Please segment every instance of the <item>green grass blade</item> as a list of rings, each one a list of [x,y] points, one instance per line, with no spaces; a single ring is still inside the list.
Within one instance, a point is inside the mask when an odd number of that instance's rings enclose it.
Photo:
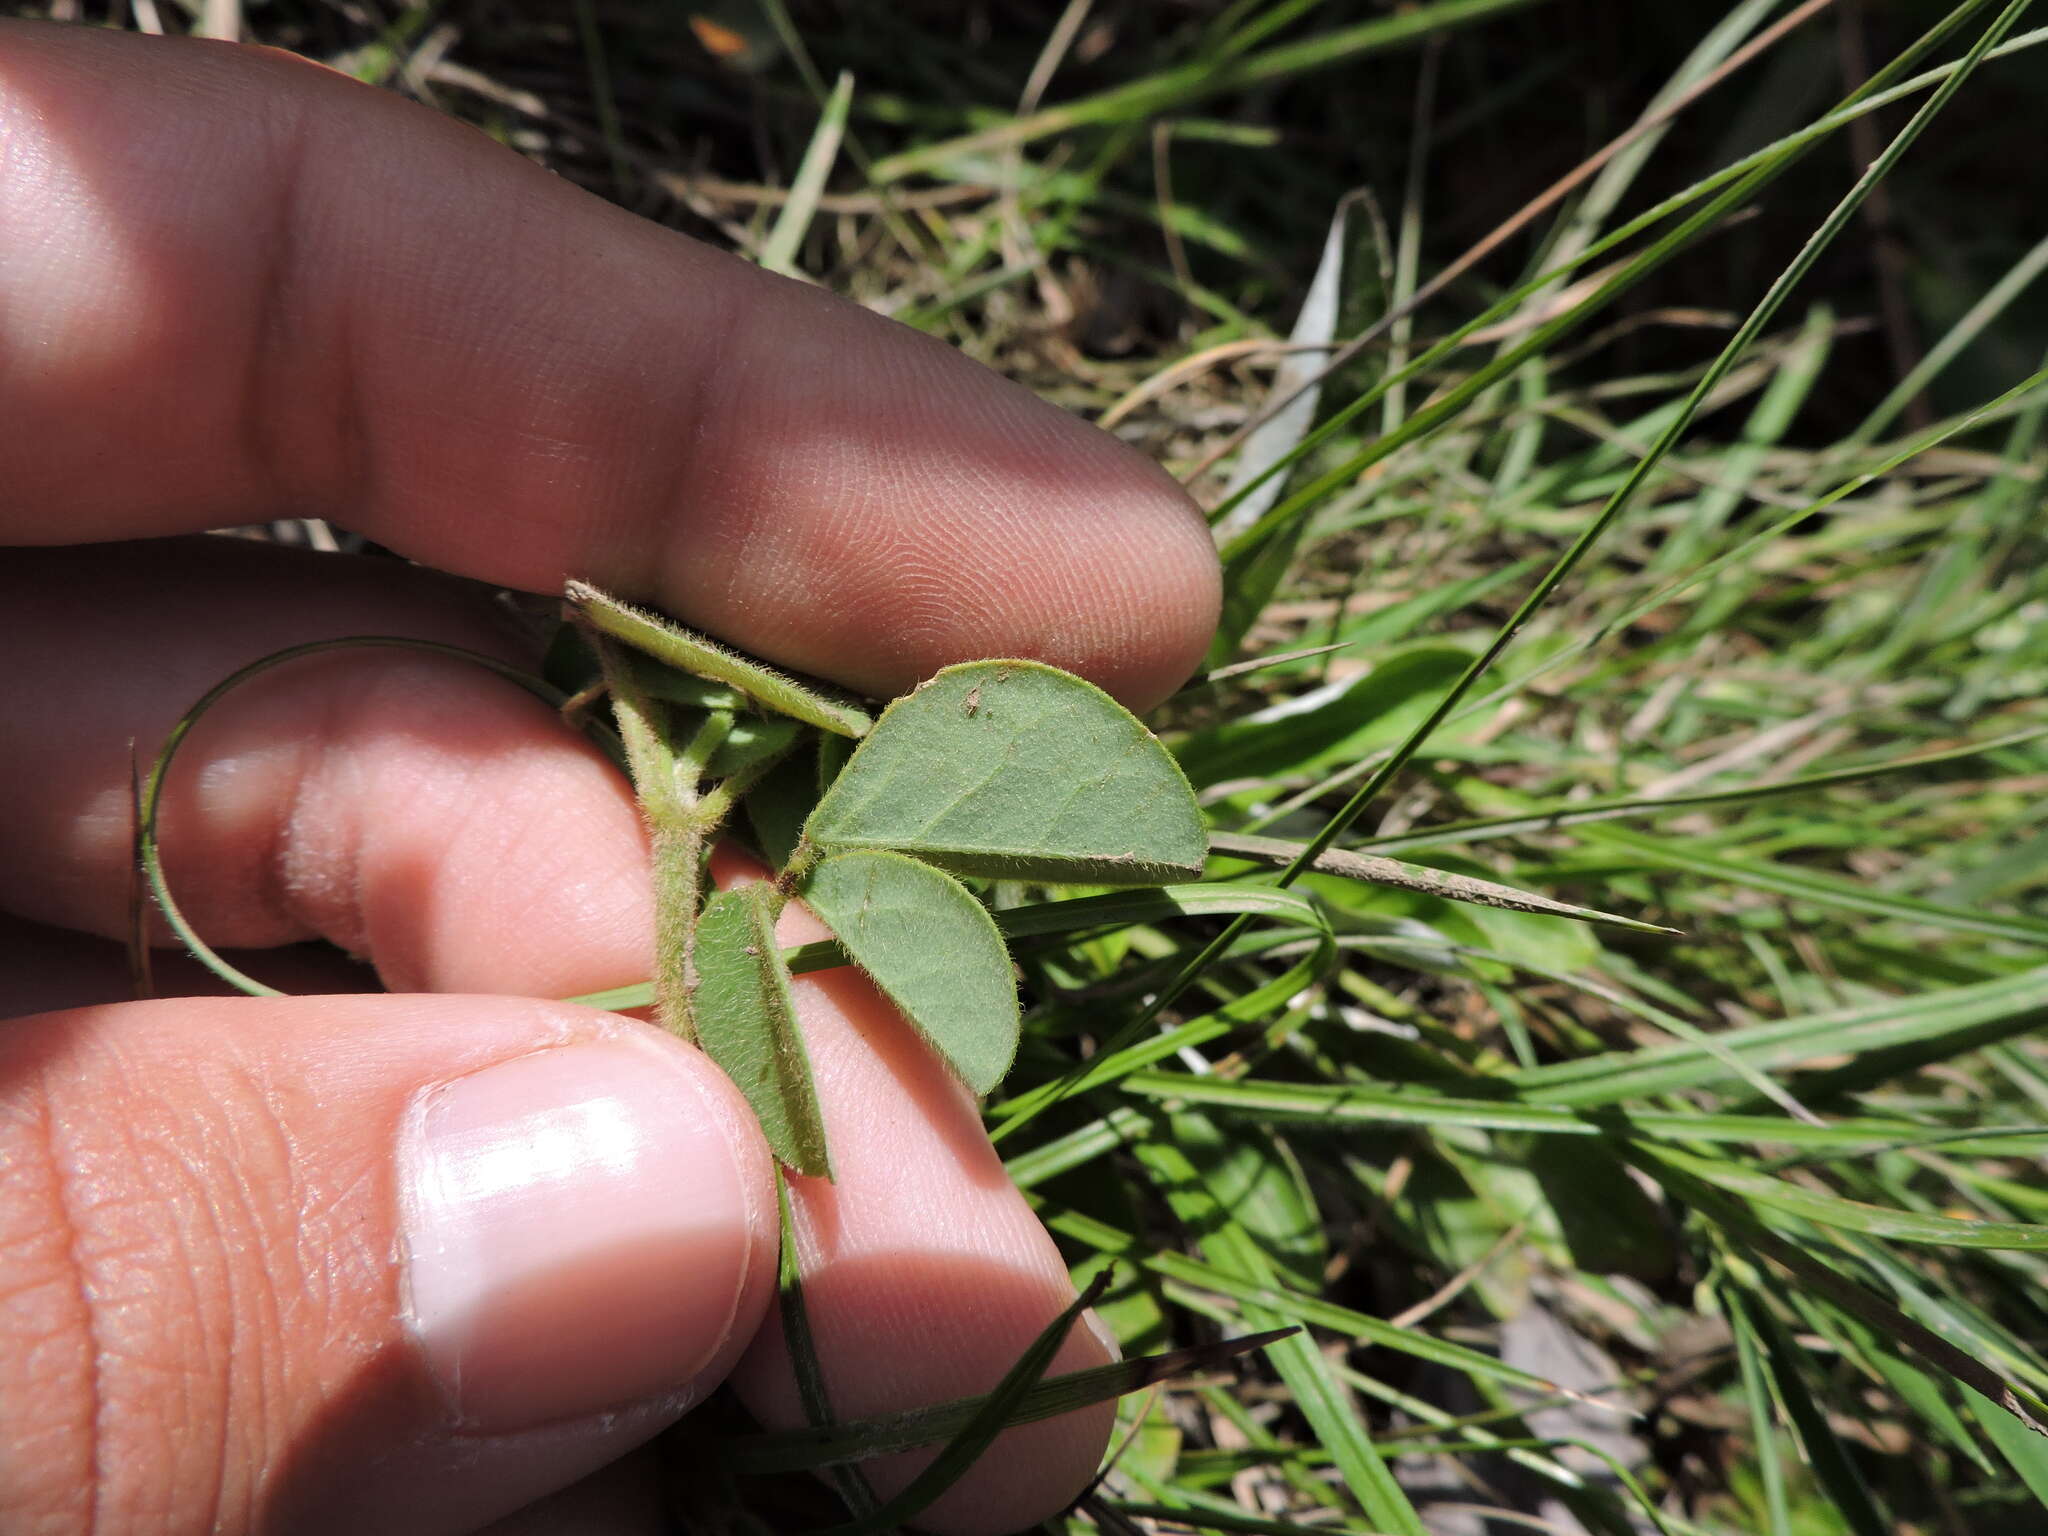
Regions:
[[[1836,1511],[1846,1519],[1854,1536],[1890,1536],[1895,1528],[1881,1516],[1871,1501],[1863,1480],[1799,1372],[1799,1350],[1764,1305],[1740,1302],[1745,1323],[1757,1335],[1763,1357],[1815,1475],[1828,1491]]]
[[[1952,1248],[1980,1248],[2048,1252],[2048,1226],[1988,1221],[1969,1221],[1887,1209],[1844,1199],[1745,1169],[1738,1164],[1692,1156],[1674,1147],[1645,1149],[1642,1155],[1681,1169],[1751,1204],[1825,1226],[1837,1227],[1892,1241],[1937,1245]]]
[[[823,106],[811,140],[800,163],[787,200],[762,247],[758,261],[767,270],[788,276],[797,274],[796,257],[814,217],[843,136],[852,99],[853,81],[851,74],[842,72]]]
[[[1750,1432],[1769,1527],[1758,1536],[1793,1536],[1783,1461],[1779,1454],[1776,1433],[1776,1399],[1769,1384],[1762,1346],[1740,1297],[1727,1294],[1735,1287],[1725,1282],[1716,1289],[1723,1312],[1728,1318],[1736,1349],[1742,1394],[1749,1412]]]
[[[778,1163],[775,1170],[779,1223],[778,1276],[778,1313],[801,1406],[811,1434],[830,1436],[839,1428],[834,1417],[803,1290],[799,1255],[786,1176]],[[827,1464],[826,1478],[855,1516],[870,1516],[880,1504],[859,1468]]]
[[[952,140],[919,147],[875,162],[871,177],[884,184],[913,174],[944,171],[951,164],[995,151],[1015,148],[1081,127],[1121,123],[1178,110],[1210,97],[1277,83],[1318,70],[1339,67],[1374,52],[1410,43],[1442,30],[1528,6],[1538,0],[1437,0],[1398,14],[1220,62],[1200,61]]]
[[[1721,1048],[1768,1072],[1839,1052],[1858,1055],[1901,1044],[1944,1038],[1981,1042],[1992,1031],[2004,1036],[2020,1034],[2048,1018],[2048,966],[1971,985],[1725,1031],[1716,1038]],[[1511,1074],[1509,1079],[1521,1097],[1532,1103],[1592,1107],[1726,1082],[1732,1074],[1722,1060],[1699,1044],[1686,1044],[1628,1053],[1612,1053]]]
[[[1359,1413],[1313,1339],[1304,1332],[1283,1337],[1267,1347],[1267,1356],[1335,1465],[1367,1520],[1378,1530],[1405,1536],[1427,1536],[1423,1524],[1375,1445]],[[1221,1206],[1175,1139],[1153,1138],[1139,1145],[1136,1151],[1162,1185],[1169,1204],[1194,1233],[1203,1255],[1215,1268],[1263,1288],[1271,1288],[1275,1277],[1268,1257],[1245,1229]],[[1296,1327],[1303,1320],[1262,1302],[1247,1302],[1242,1306],[1247,1323],[1261,1329]]]
[[[914,1519],[965,1475],[1013,1420],[1027,1393],[1037,1385],[1080,1315],[1106,1291],[1109,1277],[1105,1271],[1043,1330],[924,1470],[883,1506],[854,1520],[827,1529],[819,1536],[878,1536]]]
[[[1596,799],[1557,805],[1552,809],[1438,824],[1408,832],[1362,839],[1353,848],[1374,851],[1454,846],[1496,838],[1505,838],[1615,820],[1654,816],[1669,811],[1750,804],[1952,763],[2048,738],[2048,727],[2011,733],[1957,747],[1730,788],[1643,798]]]
[[[1561,1393],[1558,1384],[1487,1354],[1411,1328],[1403,1328],[1322,1298],[1250,1280],[1224,1267],[1169,1250],[1161,1250],[1082,1212],[1040,1203],[1040,1216],[1054,1232],[1183,1285],[1282,1313],[1307,1326],[1318,1327],[1448,1369],[1544,1395]]]
[[[1797,900],[1948,930],[1985,936],[2038,948],[2048,945],[2048,922],[2003,917],[1875,891],[1849,880],[1779,864],[1726,857],[1616,827],[1602,827],[1593,835],[1598,842],[1626,848],[1632,856],[1654,866],[1679,870],[1708,879],[1723,880]]]
[[[758,1475],[806,1471],[850,1464],[946,1441],[959,1433],[988,1403],[987,1394],[889,1415],[840,1422],[816,1421],[811,1428],[734,1437],[720,1442],[719,1453],[739,1475]],[[1251,1335],[1096,1367],[1041,1380],[1022,1395],[1004,1427],[1038,1422],[1136,1391],[1191,1370],[1213,1368],[1234,1357],[1277,1341],[1282,1332]]]
[[[1912,1143],[1940,1133],[1911,1121],[1868,1118],[1806,1121],[1767,1116],[1684,1110],[1568,1108],[1549,1104],[1446,1096],[1419,1090],[1388,1089],[1349,1084],[1290,1083],[1135,1070],[1121,1078],[1126,1093],[1169,1103],[1200,1104],[1273,1123],[1341,1128],[1401,1125],[1623,1139],[1742,1143],[1851,1152]],[[1968,1132],[2020,1157],[2044,1145],[2041,1127],[2024,1127],[2011,1132],[1987,1127]]]

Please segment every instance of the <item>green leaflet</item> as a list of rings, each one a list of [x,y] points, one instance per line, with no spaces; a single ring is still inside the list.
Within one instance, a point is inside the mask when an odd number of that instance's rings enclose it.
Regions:
[[[564,587],[568,600],[595,628],[683,673],[728,685],[768,709],[843,736],[860,737],[871,723],[867,714],[856,705],[692,633],[666,619],[638,610],[583,582],[572,580]]]
[[[1196,879],[1208,851],[1200,814],[1184,776],[1149,730],[1100,690],[1071,674],[1031,661],[985,661],[951,667],[887,708],[809,818],[805,835],[821,848],[887,848],[906,852],[958,874],[1055,882],[1139,885]]]
[[[775,892],[769,884],[759,883],[717,894],[702,908],[695,951],[697,977],[692,996],[692,1016],[703,1049],[739,1088],[753,1110],[776,1159],[804,1175],[832,1177],[822,1120],[789,988],[789,975],[774,937]]]
[[[896,852],[859,850],[829,855],[812,869],[802,889],[803,898],[833,930],[848,956],[869,976],[977,1095],[987,1094],[1003,1079],[1015,1056],[1022,1024],[1015,983],[1004,942],[989,914],[964,887],[945,873]]]

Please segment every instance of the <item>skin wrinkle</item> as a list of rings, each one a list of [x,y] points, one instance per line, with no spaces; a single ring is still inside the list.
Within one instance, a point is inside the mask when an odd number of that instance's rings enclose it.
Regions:
[[[217,1473],[211,1481],[209,1512],[199,1529],[219,1529],[222,1506],[230,1481],[232,1428],[237,1412],[238,1385],[234,1366],[251,1333],[240,1325],[242,1310],[232,1268],[226,1270],[229,1293],[225,1315],[228,1338],[220,1352],[223,1393],[193,1392],[188,1384],[203,1377],[203,1372],[188,1372],[182,1381],[187,1384],[185,1413],[177,1421],[187,1427],[200,1418],[200,1403],[218,1402],[222,1410],[213,1416],[215,1429],[212,1461]],[[217,1203],[222,1194],[218,1188],[197,1205],[212,1231],[215,1251],[227,1252],[228,1245]],[[246,1212],[248,1203],[245,1183],[238,1167],[234,1176],[224,1182]],[[201,1169],[192,1168],[196,1185],[205,1189],[209,1182]],[[195,1298],[191,1315],[204,1316]],[[186,1249],[181,1228],[179,1235],[181,1255]],[[188,1262],[180,1271],[189,1275],[194,1268]]]
[[[309,1325],[299,1317],[305,1293],[289,1283],[282,1288],[271,1283],[272,1269],[265,1264],[250,1278],[232,1263],[227,1266],[229,1339],[223,1364],[233,1384],[222,1426],[238,1421],[264,1426],[266,1433],[249,1445],[240,1484],[243,1505],[251,1504],[262,1460],[288,1433],[292,1362],[276,1350],[276,1341],[289,1337],[327,1337],[331,1331],[317,1308]],[[292,1245],[267,1228],[266,1213],[283,1215],[292,1238],[318,1223],[301,1161],[289,1130],[288,1091],[271,1082],[260,1066],[235,1060],[223,1067],[227,1081],[214,1090],[216,1102],[246,1102],[255,1112],[233,1117],[226,1122],[231,1144],[225,1153],[244,1231],[263,1234],[263,1250],[274,1253]],[[195,1188],[210,1191],[205,1203],[221,1252],[233,1252],[230,1234],[219,1227],[218,1181],[201,1165],[193,1169]],[[251,1326],[252,1314],[261,1314],[261,1321]],[[253,1277],[253,1286],[237,1283]]]
[[[76,1277],[87,1352],[86,1388],[91,1410],[86,1430],[86,1459],[89,1470],[85,1488],[87,1503],[81,1530],[94,1536],[100,1531],[101,1505],[109,1468],[106,1457],[108,1426],[107,1364],[109,1357],[104,1321],[95,1302],[92,1270],[88,1262],[81,1215],[84,1208],[79,1171],[73,1164],[58,1133],[58,1117],[51,1113],[51,1086],[47,1069],[37,1074],[36,1090],[42,1113],[56,1213],[66,1229],[71,1270]]]
[[[438,760],[430,764],[406,763],[400,783],[391,785],[392,770],[381,762],[367,775],[373,786],[353,798],[356,805],[373,806],[403,795],[409,808],[403,831],[372,816],[360,818],[352,829],[357,871],[426,869],[433,872],[416,902],[411,892],[389,897],[384,881],[360,875],[354,896],[368,936],[368,950],[394,990],[433,990],[434,950],[439,948],[451,895],[446,870],[472,867],[472,835],[478,824],[498,815],[501,809],[490,794],[461,792],[485,777],[482,763],[465,764]],[[432,799],[431,833],[421,830],[417,811]]]
[[[175,1134],[191,1125],[166,1128],[133,1144],[132,1160],[147,1171],[139,1192],[131,1192],[110,1211],[104,1202],[95,1208],[95,1222],[103,1233],[121,1229],[120,1205],[147,1203],[159,1220],[125,1223],[133,1230],[157,1235],[108,1245],[100,1253],[97,1282],[107,1323],[109,1400],[106,1419],[107,1487],[127,1516],[113,1527],[126,1530],[139,1509],[162,1502],[184,1508],[193,1491],[218,1505],[230,1467],[226,1452],[196,1458],[206,1470],[195,1471],[194,1449],[209,1439],[225,1446],[235,1411],[233,1269],[232,1254],[204,1169],[215,1159],[187,1152]],[[158,1287],[164,1273],[180,1277],[184,1304],[166,1307]],[[160,1399],[168,1376],[185,1408],[176,1418],[162,1413]],[[208,1307],[203,1296],[217,1283],[231,1288],[229,1308]],[[119,1182],[102,1167],[93,1177],[110,1184]],[[199,1242],[208,1230],[214,1241]]]
[[[381,1184],[367,1167],[336,1188],[294,1228],[292,1254],[296,1272],[306,1279],[306,1301],[325,1318],[335,1319],[348,1272],[370,1273],[386,1271],[397,1263],[398,1255],[392,1243],[372,1244],[367,1226],[336,1218],[350,1209],[368,1209],[384,1198]],[[360,1348],[367,1342],[360,1327],[330,1324],[329,1333],[341,1349]],[[295,1143],[292,1154],[295,1159],[302,1154]]]
[[[83,1343],[85,1371],[80,1373],[82,1474],[58,1485],[83,1502],[82,1519],[77,1528],[90,1532],[96,1526],[99,1482],[97,1450],[101,1351],[89,1289],[79,1263],[79,1232],[58,1148],[56,1131],[40,1071],[27,1084],[31,1113],[12,1115],[18,1127],[26,1126],[31,1146],[22,1162],[9,1161],[9,1178],[19,1186],[28,1167],[42,1172],[48,1191],[46,1210],[59,1223],[62,1244],[70,1261],[62,1272],[74,1314],[70,1328],[58,1323],[67,1343]]]

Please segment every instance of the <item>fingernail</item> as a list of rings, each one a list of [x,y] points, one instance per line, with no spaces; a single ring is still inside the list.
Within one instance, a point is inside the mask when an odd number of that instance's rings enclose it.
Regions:
[[[461,1424],[480,1431],[510,1432],[678,1389],[706,1366],[729,1335],[746,1272],[750,1239],[747,1198],[725,1124],[688,1073],[689,1062],[667,1051],[619,1040],[565,1047],[505,1062],[426,1091],[407,1118],[399,1154],[407,1320]]]

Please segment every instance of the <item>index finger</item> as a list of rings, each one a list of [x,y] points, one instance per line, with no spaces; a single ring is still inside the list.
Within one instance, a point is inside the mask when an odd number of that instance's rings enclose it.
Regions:
[[[571,574],[646,601],[781,663],[888,694],[964,656],[1024,654],[1085,673],[1138,707],[1160,699],[1197,663],[1215,616],[1218,577],[1207,531],[1172,479],[1137,454],[929,338],[605,205],[454,121],[289,58],[253,50],[26,23],[0,23],[0,226],[16,233],[0,255],[0,541],[66,543],[187,531],[290,513],[321,514],[427,563],[497,584],[550,592]]]

